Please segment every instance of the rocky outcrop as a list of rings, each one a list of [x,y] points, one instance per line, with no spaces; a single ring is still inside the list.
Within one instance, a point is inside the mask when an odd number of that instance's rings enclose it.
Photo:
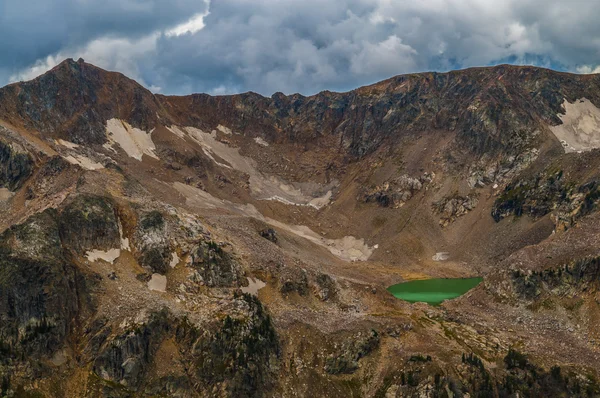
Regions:
[[[134,246],[136,250],[136,257],[140,265],[148,268],[155,273],[164,274],[168,271],[172,251],[167,222],[161,212],[155,210],[142,214],[139,220],[133,241]]]
[[[383,207],[388,207],[397,208],[402,206],[407,202],[418,192],[422,189],[424,184],[430,183],[434,177],[434,173],[426,173],[419,178],[413,178],[407,175],[402,175],[388,182],[385,182],[382,186],[378,186],[366,192],[363,196],[365,203],[377,203]]]
[[[579,185],[574,181],[569,181],[565,176],[562,170],[556,171],[546,170],[532,177],[517,179],[507,186],[496,200],[492,210],[492,216],[497,222],[511,215],[519,216],[528,215],[533,218],[538,218],[552,213],[557,228],[562,229],[569,228],[579,219],[597,209],[596,203],[600,198],[600,184],[595,180]]]
[[[571,262],[560,267],[546,269],[539,271],[523,271],[516,269],[511,272],[511,280],[515,293],[522,298],[529,300],[538,299],[546,295],[551,295],[561,297],[574,296],[584,291],[596,291],[600,290],[600,257],[585,257]]]
[[[51,354],[63,346],[80,311],[80,305],[89,303],[85,281],[75,267],[66,260],[60,238],[57,211],[48,210],[30,218],[24,223],[11,228],[0,235],[0,344],[9,351],[2,356],[3,358],[20,355],[34,358],[42,355]]]
[[[316,294],[319,299],[323,301],[331,300],[336,298],[338,293],[338,287],[336,281],[329,275],[320,273],[316,276],[315,280],[316,284]]]
[[[260,234],[262,237],[274,243],[278,243],[278,239],[277,234],[275,230],[271,228],[268,228],[261,231]]]
[[[73,179],[77,178],[77,173],[72,173],[66,181],[61,181],[60,177],[65,171],[70,169],[73,166],[63,158],[57,155],[52,157],[43,164],[35,175],[35,177],[27,187],[26,195],[26,199],[30,200],[54,194],[65,188]]]
[[[34,162],[30,155],[21,147],[14,143],[10,143],[0,140],[0,188],[6,188],[12,191],[15,191],[22,186],[25,181],[29,178],[33,171],[34,167]]]
[[[287,295],[295,292],[296,293],[302,296],[306,296],[309,292],[309,286],[308,275],[306,270],[302,269],[289,267],[285,267],[282,271],[280,277],[280,291],[283,295]]]
[[[359,333],[351,338],[348,342],[343,344],[342,348],[338,352],[331,355],[327,358],[325,366],[325,371],[330,374],[347,374],[355,372],[359,367],[359,360],[372,352],[379,347],[380,339],[379,333],[374,330],[364,333]]]
[[[116,248],[120,248],[120,238],[119,225],[113,201],[106,197],[90,195],[77,195],[63,210],[60,215],[60,232],[61,238],[64,244],[78,253],[82,255],[91,250],[108,250]]]
[[[192,253],[192,259],[191,266],[197,271],[192,275],[192,279],[209,287],[238,287],[242,285],[245,280],[243,271],[240,265],[230,252],[224,251],[223,247],[212,241],[202,241],[199,245]]]
[[[522,171],[536,160],[539,155],[539,150],[536,148],[530,148],[525,150],[517,155],[508,155],[501,157],[499,161],[494,161],[486,154],[478,161],[470,166],[467,181],[471,188],[481,188],[493,184],[500,184],[512,178]],[[527,147],[525,144],[523,147]]]
[[[137,391],[145,379],[146,373],[151,365],[159,345],[172,328],[170,316],[167,311],[163,311],[152,314],[147,322],[133,327],[118,335],[109,341],[95,359],[93,367],[93,371],[103,380],[121,385],[130,390]]]
[[[472,194],[463,196],[455,194],[443,198],[439,201],[434,203],[433,207],[436,212],[440,214],[440,226],[445,227],[454,222],[458,218],[466,214],[477,206],[478,202],[477,194]]]
[[[211,330],[201,329],[190,323],[183,323],[177,330],[177,341],[184,348],[182,353],[190,359],[189,372],[198,384],[200,396],[217,395],[236,397],[255,397],[264,396],[273,387],[281,350],[279,340],[270,317],[265,311],[257,298],[247,293],[238,298],[239,303],[245,308],[241,317],[227,316]]]

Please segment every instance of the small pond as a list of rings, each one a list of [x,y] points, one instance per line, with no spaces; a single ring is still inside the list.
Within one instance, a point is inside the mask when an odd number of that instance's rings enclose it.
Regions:
[[[395,297],[411,303],[420,302],[424,302],[435,306],[440,305],[443,301],[459,297],[478,285],[484,278],[474,277],[476,278],[433,279],[419,280],[405,282],[391,286],[387,290],[395,296]]]

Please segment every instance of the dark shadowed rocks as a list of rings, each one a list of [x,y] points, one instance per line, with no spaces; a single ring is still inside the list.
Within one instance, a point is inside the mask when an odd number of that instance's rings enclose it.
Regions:
[[[280,292],[285,295],[287,295],[295,292],[302,296],[306,296],[309,292],[309,286],[308,275],[306,270],[297,268],[287,267],[282,270],[280,278]]]
[[[336,283],[334,279],[329,275],[320,273],[315,279],[316,283],[316,293],[319,298],[323,301],[327,301],[336,297],[338,292],[338,288]]]
[[[134,236],[133,243],[136,250],[136,258],[141,265],[156,273],[165,274],[168,269],[172,250],[168,235],[167,221],[161,212],[154,210],[140,216]]]
[[[178,329],[177,338],[179,344],[187,348],[183,353],[190,356],[191,362],[190,372],[199,383],[202,395],[214,395],[218,391],[225,391],[225,396],[240,397],[264,397],[273,386],[281,352],[279,340],[271,320],[258,299],[252,295],[244,294],[239,299],[246,309],[244,317],[235,317],[227,316],[210,330],[201,330],[189,323],[185,323]]]
[[[355,336],[344,343],[341,349],[327,358],[325,365],[325,371],[330,374],[349,374],[355,372],[359,367],[359,360],[372,352],[379,347],[380,337],[377,331],[373,330],[369,332],[363,333],[359,333]]]
[[[21,353],[35,357],[45,354],[51,354],[63,346],[80,311],[80,305],[88,303],[85,282],[75,267],[68,262],[64,255],[59,233],[56,210],[48,210],[30,218],[24,223],[11,228],[0,235],[0,339],[13,355]]]
[[[198,325],[185,318],[179,318],[165,310],[153,313],[142,323],[129,327],[104,343],[93,365],[93,371],[98,379],[95,388],[98,396],[129,396],[143,393],[152,395],[182,397],[202,396],[263,397],[273,387],[281,351],[279,341],[270,317],[257,299],[247,294],[235,298],[243,312],[206,324]],[[180,356],[185,366],[179,369],[171,369],[168,375],[156,378],[153,372],[158,369],[165,371],[159,352],[161,345],[170,344]]]
[[[440,214],[440,224],[442,227],[446,227],[460,217],[466,214],[477,206],[478,202],[477,194],[470,194],[465,196],[454,194],[443,198],[439,201],[434,203],[433,206],[434,210]]]
[[[191,266],[197,270],[193,277],[196,282],[200,282],[209,287],[240,287],[245,281],[243,270],[238,262],[232,254],[226,251],[219,245],[212,241],[202,241],[193,253]]]
[[[60,230],[61,238],[65,245],[74,250],[80,254],[85,254],[86,251],[93,250],[107,250],[115,248],[120,248],[120,239],[119,226],[114,204],[112,200],[105,197],[90,195],[79,195],[74,198],[71,203],[66,206],[60,215]]]
[[[133,327],[116,336],[106,344],[95,360],[93,370],[103,380],[113,382],[135,391],[139,388],[142,383],[158,347],[172,326],[167,311],[163,311],[152,314],[147,322]]]
[[[275,230],[271,228],[268,228],[261,231],[260,234],[262,237],[274,243],[278,243],[278,239],[277,234]]]
[[[15,191],[20,188],[33,172],[34,164],[33,160],[27,152],[21,147],[14,143],[10,143],[0,140],[0,188],[6,188],[11,191]]]

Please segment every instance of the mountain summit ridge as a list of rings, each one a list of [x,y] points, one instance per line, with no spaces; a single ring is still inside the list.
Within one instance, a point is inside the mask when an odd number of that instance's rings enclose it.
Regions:
[[[396,76],[378,83],[342,93],[326,91],[307,97],[296,94],[286,96],[277,93],[270,97],[249,93],[213,97],[206,94],[175,96],[155,95],[132,80],[119,73],[106,71],[84,62],[69,59],[31,82],[17,83],[0,89],[0,117],[14,124],[25,121],[26,127],[53,134],[77,143],[102,143],[104,122],[112,118],[119,118],[138,128],[148,131],[160,124],[186,124],[201,128],[220,124],[227,125],[245,135],[263,135],[278,142],[300,142],[318,145],[320,137],[331,135],[336,137],[346,155],[359,158],[376,150],[384,141],[395,140],[404,134],[417,134],[425,130],[458,130],[459,141],[457,147],[471,149],[478,156],[495,152],[513,138],[510,131],[518,128],[510,125],[518,118],[517,124],[528,125],[526,135],[530,136],[544,124],[554,125],[562,123],[557,115],[561,113],[563,100],[573,101],[585,97],[600,107],[600,77],[596,75],[574,75],[535,67],[502,65],[469,69],[444,73],[430,72]],[[498,135],[498,125],[508,132],[504,137]]]

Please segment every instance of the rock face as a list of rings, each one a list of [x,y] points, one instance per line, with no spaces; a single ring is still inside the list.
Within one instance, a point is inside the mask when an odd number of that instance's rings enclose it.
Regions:
[[[160,344],[167,334],[173,331],[167,311],[161,312],[152,314],[148,321],[118,335],[108,342],[98,355],[94,363],[93,369],[96,374],[104,380],[116,383],[134,391],[139,389],[154,358]]]
[[[65,183],[59,181],[61,175],[73,166],[60,156],[53,156],[41,166],[36,174],[35,178],[27,187],[26,199],[31,200],[35,198],[42,198],[59,192]],[[72,174],[76,177],[76,172]]]
[[[141,215],[136,231],[134,241],[134,245],[138,254],[137,258],[140,264],[148,268],[155,273],[164,274],[168,271],[172,251],[167,232],[167,223],[163,215],[157,209]]]
[[[526,215],[535,218],[539,218],[553,212],[556,226],[561,229],[568,228],[575,224],[577,220],[595,210],[597,202],[600,198],[600,186],[595,178],[589,182],[578,185],[576,181],[569,180],[562,170],[545,170],[533,177],[516,179],[508,185],[496,200],[492,212],[492,216],[497,222],[511,215],[519,216]]]
[[[9,358],[21,355],[36,357],[46,354],[51,354],[63,346],[80,311],[80,304],[88,302],[85,298],[86,290],[81,274],[65,258],[59,233],[58,214],[52,209],[31,217],[24,223],[11,228],[0,235],[0,333],[2,346],[7,349]]]
[[[361,333],[353,337],[349,342],[345,344],[339,352],[328,357],[325,366],[325,372],[332,374],[336,374],[353,373],[358,369],[359,365],[358,361],[379,347],[380,339],[378,332],[373,330],[364,335]]]
[[[234,317],[227,316],[222,322],[217,322],[209,329],[195,325],[185,318],[179,318],[164,310],[151,314],[147,320],[123,331],[105,342],[93,366],[94,373],[102,380],[97,390],[109,390],[113,393],[124,392],[130,394],[134,392],[170,396],[236,396],[255,397],[262,396],[272,388],[280,354],[280,344],[269,315],[265,313],[260,302],[249,294],[236,298],[242,309],[240,314]],[[164,366],[158,357],[158,351],[166,344],[173,344],[185,364],[185,368],[158,379],[151,376],[152,372]]]
[[[88,195],[79,195],[60,213],[60,229],[61,237],[67,246],[76,250],[79,254],[83,254],[88,251],[93,250],[107,250],[115,248],[120,248],[120,240],[119,227],[114,205],[111,199],[104,197]]]
[[[557,268],[552,268],[531,272],[524,272],[516,269],[512,272],[511,277],[515,292],[522,297],[529,300],[538,299],[548,295],[563,297],[568,296],[574,297],[581,291],[598,291],[600,288],[600,258],[595,257],[586,257],[576,260]]]
[[[389,207],[396,208],[400,207],[410,200],[414,195],[422,189],[424,184],[430,183],[433,179],[433,175],[429,173],[425,173],[421,178],[413,178],[406,175],[402,175],[367,192],[364,196],[364,200],[366,203],[375,202],[384,207]]]
[[[11,144],[7,142],[0,140],[0,188],[6,188],[12,191],[14,191],[21,187],[27,178],[32,174],[34,166],[33,161],[27,152],[16,144]]]
[[[245,280],[240,266],[233,256],[213,241],[209,241],[200,243],[193,253],[191,266],[197,270],[193,277],[207,286],[212,287],[237,287],[242,285],[242,280]]]
[[[445,227],[454,222],[459,217],[463,216],[476,207],[478,203],[478,199],[476,195],[461,196],[456,194],[444,198],[433,204],[434,209],[440,214],[440,226]]]
[[[246,294],[241,297],[247,309],[245,317],[241,318],[226,317],[222,322],[216,325],[216,330],[208,333],[189,325],[183,325],[178,332],[178,339],[188,348],[185,352],[191,356],[191,365],[190,370],[194,378],[200,382],[206,394],[217,391],[225,391],[227,396],[243,396],[250,397],[263,396],[273,385],[274,372],[277,368],[277,363],[281,354],[279,341],[268,314],[265,313],[261,304],[254,296]]]

